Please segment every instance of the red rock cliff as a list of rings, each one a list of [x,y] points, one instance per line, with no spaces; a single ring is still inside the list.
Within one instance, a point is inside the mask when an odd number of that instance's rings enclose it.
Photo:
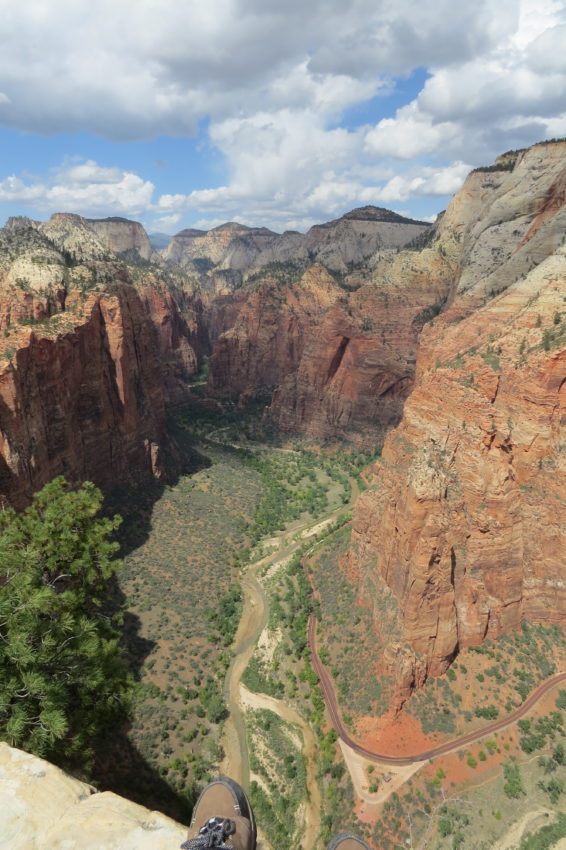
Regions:
[[[450,292],[451,266],[439,252],[429,249],[423,252],[386,253],[379,261],[370,281],[355,291],[346,291],[319,265],[312,266],[295,284],[284,284],[272,279],[250,286],[215,301],[211,310],[211,334],[213,341],[209,387],[213,393],[253,393],[263,389],[276,389],[269,413],[283,430],[306,432],[321,437],[334,437],[369,444],[375,443],[376,435],[399,421],[403,404],[413,382],[418,338],[425,319],[439,310]]]
[[[13,218],[0,234],[0,496],[19,507],[29,500],[32,493],[59,473],[74,482],[90,479],[103,486],[127,480],[139,481],[164,475],[163,449],[168,445],[165,427],[165,404],[187,399],[186,379],[196,372],[198,357],[208,350],[199,299],[184,291],[182,276],[168,274],[165,281],[158,266],[124,264],[100,240],[90,223],[78,216],[59,213],[46,224]],[[132,229],[140,237],[144,230],[133,222],[103,222],[104,228]]]
[[[7,309],[13,318],[24,309],[44,321],[39,325],[11,325],[10,336],[3,341],[0,369],[0,495],[18,507],[23,506],[36,490],[58,473],[75,482],[90,479],[102,487],[126,480],[139,481],[164,475],[163,447],[168,443],[165,428],[165,402],[179,399],[184,389],[181,379],[196,369],[196,355],[190,344],[192,334],[171,293],[147,287],[140,293],[133,286],[119,285],[116,296],[94,293],[83,300],[79,293],[72,293],[66,300],[66,311],[51,314],[49,303],[21,292],[19,311],[16,291],[4,300],[4,322]]]
[[[454,303],[428,326],[421,336],[416,383],[405,405],[402,423],[386,439],[382,462],[375,466],[374,486],[359,498],[354,517],[350,565],[366,588],[371,585],[376,629],[384,645],[386,664],[396,677],[398,706],[428,676],[442,673],[461,647],[479,643],[519,624],[523,616],[535,621],[566,623],[566,587],[564,583],[566,460],[563,428],[566,418],[566,253],[561,244],[565,227],[566,143],[534,147],[521,156],[513,172],[474,173],[447,212],[441,242],[455,258]],[[391,601],[389,618],[383,618],[379,600],[386,597]]]

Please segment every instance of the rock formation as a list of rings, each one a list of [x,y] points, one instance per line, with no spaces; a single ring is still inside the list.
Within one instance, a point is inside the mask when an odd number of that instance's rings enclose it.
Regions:
[[[404,401],[413,383],[418,336],[425,320],[439,311],[450,291],[451,265],[437,250],[399,252],[390,249],[376,252],[363,276],[357,270],[343,280],[317,263],[301,274],[300,267],[274,269],[270,267],[249,277],[245,287],[214,300],[208,319],[213,349],[210,365],[210,392],[251,394],[276,389],[270,413],[281,428],[373,445],[379,433],[399,421]],[[338,235],[341,228],[361,227],[364,219],[344,217],[340,222],[318,228],[319,247],[336,256],[347,256],[352,243]],[[336,241],[326,241],[330,233]]]
[[[145,261],[157,260],[158,256],[152,246],[148,236],[140,223],[119,217],[111,217],[103,219],[86,219],[87,223],[103,244],[112,252],[119,255],[128,255],[133,258],[138,258]]]
[[[97,793],[93,787],[73,778],[48,762],[0,742],[0,846],[15,850],[99,850],[106,847],[115,850],[171,850],[180,846],[187,836],[187,828],[158,812],[152,811],[109,792]]]
[[[430,225],[408,219],[382,208],[368,206],[354,210],[337,220],[312,227],[305,235],[290,230],[281,235],[262,227],[248,227],[232,221],[208,231],[187,229],[174,236],[168,246],[162,253],[165,259],[199,275],[203,286],[215,292],[222,291],[223,287],[228,291],[240,285],[249,274],[270,264],[284,264],[290,262],[306,266],[318,261],[331,270],[343,272],[375,253],[377,249],[402,247],[427,231]]]
[[[477,644],[519,624],[521,619],[566,624],[566,598],[563,579],[565,540],[566,464],[562,427],[566,420],[566,248],[562,245],[566,226],[566,143],[539,145],[496,163],[496,168],[473,172],[442,218],[437,246],[454,269],[450,307],[426,326],[420,338],[415,386],[406,403],[401,425],[386,438],[382,461],[375,468],[374,486],[357,501],[349,562],[361,583],[373,585],[376,630],[384,643],[387,666],[396,676],[398,706],[428,676],[442,673],[461,647]],[[384,595],[391,599],[389,619],[385,618],[377,600]]]
[[[148,272],[135,283],[131,276],[136,271],[117,261],[81,217],[60,215],[43,226],[20,220],[10,222],[2,237],[0,315],[0,495],[19,508],[47,481],[59,473],[76,482],[89,479],[102,486],[130,479],[159,478],[165,473],[164,449],[167,445],[165,405],[186,396],[186,379],[197,370],[197,355],[205,344],[198,306],[184,291]]]
[[[429,251],[387,255],[381,261],[371,280],[355,291],[346,293],[335,285],[332,307],[305,324],[305,342],[298,368],[288,370],[274,395],[270,413],[282,429],[305,432],[321,437],[338,438],[372,446],[381,433],[399,421],[405,400],[413,384],[418,339],[424,320],[441,309],[448,292],[448,269],[442,258]]]

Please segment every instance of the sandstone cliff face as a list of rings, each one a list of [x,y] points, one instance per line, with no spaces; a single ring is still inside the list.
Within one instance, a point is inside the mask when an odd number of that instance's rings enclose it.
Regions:
[[[154,812],[110,792],[97,793],[94,788],[67,775],[62,771],[44,760],[10,747],[0,741],[0,843],[10,850],[99,850],[106,847],[115,850],[130,850],[135,847],[141,850],[171,850],[180,846],[187,836],[187,829],[158,812]]]
[[[214,393],[237,393],[249,394],[276,387],[287,374],[295,370],[299,364],[308,333],[315,328],[338,298],[340,291],[326,271],[316,265],[304,275],[296,286],[283,286],[277,281],[268,279],[254,288],[242,290],[214,305],[211,314],[211,335],[214,342],[212,355],[209,362],[209,390]],[[229,329],[218,335],[224,325]]]
[[[254,281],[232,294],[214,301],[208,314],[213,353],[210,362],[210,392],[251,394],[266,389],[276,389],[269,413],[281,428],[373,445],[379,433],[397,423],[414,377],[417,342],[424,322],[441,309],[449,294],[453,278],[453,268],[440,251],[429,249],[419,252],[381,251],[374,259],[374,269],[369,280],[353,291],[341,285],[318,263],[292,283],[286,283],[284,274],[277,281],[266,272],[264,281]]]
[[[163,471],[160,447],[164,444],[165,400],[160,373],[155,331],[134,289],[127,288],[117,296],[90,295],[72,320],[72,313],[65,314],[65,320],[76,324],[74,329],[63,329],[57,320],[54,339],[30,329],[14,353],[5,352],[0,368],[0,492],[19,508],[29,500],[32,493],[57,474],[63,474],[72,481],[92,480],[101,485],[127,480],[133,473],[142,477],[159,476]]]
[[[163,449],[166,445],[165,403],[186,398],[186,379],[196,371],[198,355],[207,347],[198,303],[179,288],[165,285],[157,276],[148,273],[140,285],[132,286],[127,268],[113,259],[104,262],[105,250],[86,227],[86,242],[81,241],[85,230],[83,219],[65,216],[33,229],[35,241],[29,238],[30,226],[20,223],[4,247],[0,281],[0,495],[19,508],[28,502],[32,493],[58,473],[75,482],[89,479],[102,486],[132,479],[138,481],[164,475]],[[65,252],[97,258],[66,266]],[[15,274],[24,264],[28,275],[24,278]],[[93,289],[97,277],[105,282]],[[46,277],[45,268],[57,271]]]
[[[115,254],[126,254],[146,261],[159,259],[159,255],[154,251],[147,234],[140,223],[126,219],[114,217],[103,219],[87,219],[87,223],[104,245]]]
[[[444,313],[426,326],[421,337],[415,387],[406,402],[401,425],[386,438],[382,462],[375,467],[374,486],[360,497],[354,517],[350,563],[363,584],[373,583],[375,597],[393,595],[398,634],[387,635],[377,604],[375,627],[385,645],[386,664],[396,677],[398,707],[427,676],[441,674],[460,649],[519,625],[522,617],[541,622],[566,622],[566,598],[563,577],[565,543],[566,459],[563,428],[566,416],[566,252],[560,244],[565,230],[564,188],[566,176],[566,144],[537,146],[519,155],[514,171],[475,172],[450,206],[441,225],[440,245],[454,268],[454,300]]]
[[[382,271],[373,280],[348,294],[335,285],[333,307],[305,326],[305,341],[298,368],[288,370],[274,395],[270,413],[283,430],[302,431],[320,437],[341,438],[374,447],[376,437],[399,421],[405,400],[413,384],[418,340],[423,321],[430,313],[439,311],[449,292],[448,268],[441,258],[428,250],[419,255],[411,251],[401,255],[392,254],[381,262]]]

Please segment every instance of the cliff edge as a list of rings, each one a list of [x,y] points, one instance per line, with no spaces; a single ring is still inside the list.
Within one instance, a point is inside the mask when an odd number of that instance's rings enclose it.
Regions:
[[[48,762],[0,742],[0,847],[4,850],[130,850],[176,850],[186,838],[187,828],[158,812],[152,811],[109,792],[98,792],[91,786],[73,778]]]

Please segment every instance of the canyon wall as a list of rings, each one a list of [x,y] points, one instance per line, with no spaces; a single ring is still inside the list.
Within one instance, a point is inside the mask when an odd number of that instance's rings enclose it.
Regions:
[[[130,480],[139,481],[161,478],[167,471],[164,450],[170,445],[166,430],[166,404],[187,399],[186,380],[198,369],[198,358],[207,344],[200,316],[200,301],[149,273],[134,286],[130,275],[137,271],[117,262],[78,216],[54,216],[47,225],[33,226],[22,221],[11,224],[15,229],[2,254],[0,310],[0,489],[1,498],[20,508],[30,500],[31,494],[56,475],[62,474],[75,484],[88,478],[103,487]]]
[[[372,446],[381,432],[399,421],[404,401],[412,385],[419,334],[426,316],[439,310],[449,291],[448,266],[432,252],[393,254],[381,263],[387,266],[387,282],[381,285],[370,283],[350,292],[343,289],[322,266],[315,264],[292,285],[269,278],[216,301],[211,308],[210,330],[213,342],[208,389],[213,394],[239,394],[246,396],[265,390],[276,390],[268,414],[283,430],[304,432],[321,437],[340,438]]]
[[[363,589],[371,586],[376,628],[384,653],[386,668],[395,675],[398,707],[430,675],[442,674],[461,647],[477,644],[520,624],[521,619],[566,624],[566,597],[563,560],[566,549],[566,445],[563,428],[566,420],[566,250],[563,244],[566,227],[566,143],[539,145],[513,157],[499,162],[500,170],[473,172],[443,217],[438,246],[455,270],[449,307],[425,327],[420,338],[415,386],[406,402],[400,426],[387,437],[381,462],[374,468],[373,486],[361,496],[355,509],[349,564]],[[380,599],[390,599],[390,614],[384,618]]]
[[[419,335],[426,319],[440,310],[448,295],[450,282],[449,268],[441,256],[430,250],[394,254],[382,258],[371,280],[354,291],[347,292],[335,285],[333,301],[326,311],[304,322],[304,343],[300,360],[295,368],[287,370],[273,397],[270,413],[282,430],[305,432],[323,438],[337,438],[373,447],[380,436],[400,419],[404,402],[413,384]]]
[[[87,223],[104,245],[112,252],[118,254],[124,254],[139,258],[144,261],[156,260],[160,257],[154,250],[142,225],[138,222],[118,217],[110,217],[103,219],[86,219]]]
[[[372,249],[381,242],[402,242],[404,229],[409,228],[412,236],[414,226],[390,213],[393,221],[383,221],[385,211],[362,207],[339,220],[309,231],[309,239],[318,241],[319,253],[330,264],[326,269],[320,261],[301,271],[301,263],[269,267],[251,276],[245,286],[212,300],[207,321],[213,347],[210,362],[209,392],[217,395],[237,393],[247,396],[266,390],[275,391],[269,414],[282,430],[306,432],[319,437],[340,438],[371,446],[383,430],[398,422],[414,376],[418,337],[425,320],[440,310],[448,295],[452,278],[450,266],[438,251],[401,251],[387,247],[369,257],[352,236],[360,228],[370,228]],[[346,275],[331,271],[330,253],[344,266],[345,258],[357,265]],[[378,237],[369,226],[392,229]],[[368,209],[380,220],[364,220]]]

